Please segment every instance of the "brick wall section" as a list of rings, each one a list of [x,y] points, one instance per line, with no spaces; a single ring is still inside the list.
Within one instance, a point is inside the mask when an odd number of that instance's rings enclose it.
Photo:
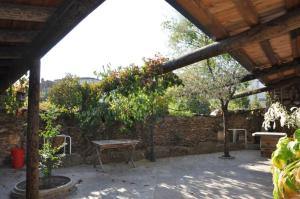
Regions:
[[[155,148],[157,157],[164,157],[181,155],[209,153],[223,150],[222,140],[218,140],[218,132],[222,134],[222,117],[204,116],[182,117],[167,116],[158,120],[154,128],[155,142],[156,148]],[[4,114],[0,114],[0,166],[4,160],[9,160],[9,156],[11,148],[21,144],[21,137],[24,131],[25,118],[19,119]],[[83,163],[92,163],[95,159],[95,152],[92,144],[85,138],[80,130],[77,122],[70,118],[61,121],[62,125],[62,133],[72,136],[72,151],[77,154],[70,162]],[[253,143],[252,133],[256,131],[260,131],[263,118],[260,112],[250,113],[252,112],[237,112],[230,114],[229,121],[229,128],[246,128],[248,131],[248,137],[249,143]],[[110,132],[110,138],[137,138],[144,141],[140,144],[135,155],[136,159],[144,159],[147,146],[147,138],[148,133],[146,129],[137,128],[135,135],[127,135],[123,133],[117,133],[118,125],[105,131]],[[104,152],[103,156],[104,162],[116,161],[124,161],[122,152],[115,151],[112,158]],[[236,145],[232,145],[230,149],[240,149],[244,147],[242,143]],[[89,137],[89,140],[98,139],[104,139],[109,136],[103,135],[96,138]]]

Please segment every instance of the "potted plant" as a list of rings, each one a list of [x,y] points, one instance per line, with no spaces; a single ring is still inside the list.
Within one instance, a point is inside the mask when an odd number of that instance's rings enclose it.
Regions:
[[[53,125],[58,115],[58,113],[55,108],[51,108],[40,116],[45,123],[45,128],[40,133],[41,137],[44,142],[42,147],[39,151],[40,157],[40,167],[42,175],[39,181],[39,197],[42,199],[61,198],[69,194],[74,189],[75,185],[71,179],[71,178],[64,176],[52,176],[52,170],[60,165],[63,154],[58,154],[63,145],[58,146],[54,146],[53,142],[53,138],[59,134],[60,126],[58,125]],[[14,188],[11,193],[11,198],[25,198],[26,192],[26,181],[22,181],[17,184]]]
[[[54,108],[51,108],[51,109],[41,115],[42,120],[45,122],[45,129],[39,133],[44,142],[42,147],[39,151],[40,157],[40,166],[42,174],[44,178],[50,178],[52,175],[52,170],[57,167],[61,164],[61,160],[64,155],[65,154],[59,154],[59,152],[63,146],[63,145],[58,146],[54,146],[53,139],[55,137],[58,135],[61,127],[60,125],[54,125],[54,121],[57,119],[58,113]]]
[[[265,114],[263,126],[268,130],[272,125],[275,130],[277,120],[279,121],[281,126],[285,126],[289,128],[293,128],[296,129],[292,137],[287,136],[280,138],[276,146],[276,150],[272,153],[272,157],[271,159],[272,163],[273,185],[274,183],[273,197],[276,199],[289,199],[300,198],[300,108],[293,107],[289,112],[284,106],[283,107],[280,103],[276,103],[271,105],[266,114]]]

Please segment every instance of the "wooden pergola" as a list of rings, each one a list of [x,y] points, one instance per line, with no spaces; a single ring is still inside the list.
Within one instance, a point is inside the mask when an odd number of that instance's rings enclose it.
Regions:
[[[300,49],[300,0],[165,0],[192,22],[206,34],[215,40],[215,43],[211,44],[186,55],[170,61],[162,65],[162,70],[166,72],[186,66],[211,57],[226,53],[232,56],[251,73],[242,80],[260,79],[266,86],[264,91],[299,81]],[[0,4],[0,92],[4,91],[12,84],[29,70],[30,71],[28,117],[27,146],[27,177],[27,199],[38,199],[38,147],[40,72],[40,59],[84,18],[105,0],[2,0]]]
[[[167,2],[180,12],[184,16],[211,38],[216,41],[212,44],[204,47],[191,53],[164,64],[163,67],[164,71],[170,71],[215,56],[225,53],[229,53],[234,58],[245,68],[251,73],[242,80],[243,82],[255,79],[259,79],[267,87],[235,96],[237,98],[274,89],[292,82],[299,82],[300,50],[300,0],[167,0]]]
[[[39,138],[38,134],[39,128],[39,105],[40,83],[40,59],[83,19],[101,4],[105,0],[0,0],[0,92],[2,92],[22,76],[30,70],[29,84],[27,142],[26,167],[26,198],[31,199],[38,199],[39,163],[39,156],[38,152],[39,142]]]

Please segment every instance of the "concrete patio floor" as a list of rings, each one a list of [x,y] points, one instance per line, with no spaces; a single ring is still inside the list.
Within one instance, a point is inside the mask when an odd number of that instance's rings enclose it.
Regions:
[[[68,199],[123,199],[128,198],[151,199],[178,199],[215,198],[230,199],[235,198],[244,199],[249,198],[257,199],[272,198],[272,181],[269,160],[264,158],[260,157],[259,151],[245,151],[235,151],[231,153],[236,158],[232,160],[223,160],[218,158],[221,153],[188,156],[160,159],[153,163],[146,161],[142,161],[136,162],[136,168],[131,168],[127,165],[122,163],[105,165],[105,172],[97,172],[91,165],[83,165],[67,168],[56,169],[55,174],[62,174],[71,177],[77,184],[78,190],[71,195]],[[16,171],[12,169],[0,168],[0,199],[8,198],[9,193],[15,183],[24,179],[25,175],[25,171]]]

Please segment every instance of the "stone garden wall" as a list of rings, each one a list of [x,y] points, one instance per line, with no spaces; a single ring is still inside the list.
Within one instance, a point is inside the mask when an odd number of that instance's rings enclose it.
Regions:
[[[16,146],[20,146],[22,145],[23,135],[24,135],[25,123],[23,118],[18,118],[1,113],[0,114],[0,165],[3,164],[9,164],[10,159],[9,158],[11,149]]]
[[[157,121],[154,127],[155,143],[155,149],[157,158],[164,157],[193,154],[210,153],[218,151],[222,151],[223,147],[222,142],[222,118],[213,116],[176,117],[172,116],[167,116]],[[85,163],[93,163],[95,159],[95,151],[89,140],[100,139],[85,135],[81,132],[76,121],[71,118],[62,120],[62,133],[72,136],[72,156],[67,157],[65,161],[65,165],[71,165]],[[0,117],[0,165],[8,162],[11,148],[17,145],[21,146],[24,129],[25,118],[17,118],[1,114]],[[253,112],[242,112],[230,113],[229,124],[229,128],[246,128],[248,131],[248,143],[253,143],[252,133],[256,131],[260,131],[263,118],[260,111]],[[135,159],[144,159],[147,147],[147,141],[148,135],[147,130],[139,127],[136,128],[135,133],[130,135],[118,132],[118,124],[105,131],[110,133],[110,138],[131,138],[143,140],[138,146],[135,155]],[[119,161],[124,161],[124,151],[114,151],[110,153],[104,152],[103,158],[104,162]],[[237,144],[231,145],[232,150],[245,148],[242,142]]]
[[[223,142],[222,121],[222,117],[206,116],[182,117],[174,117],[168,116],[161,120],[155,127],[155,142],[158,157],[164,157],[171,156],[193,154],[210,153],[224,150],[223,149]],[[249,144],[254,143],[253,137],[251,135],[253,132],[260,131],[263,119],[260,112],[250,113],[252,112],[238,112],[234,113],[231,113],[229,119],[229,128],[241,128],[249,130],[247,138]],[[237,144],[231,144],[231,150],[244,148],[243,141],[242,141]]]

